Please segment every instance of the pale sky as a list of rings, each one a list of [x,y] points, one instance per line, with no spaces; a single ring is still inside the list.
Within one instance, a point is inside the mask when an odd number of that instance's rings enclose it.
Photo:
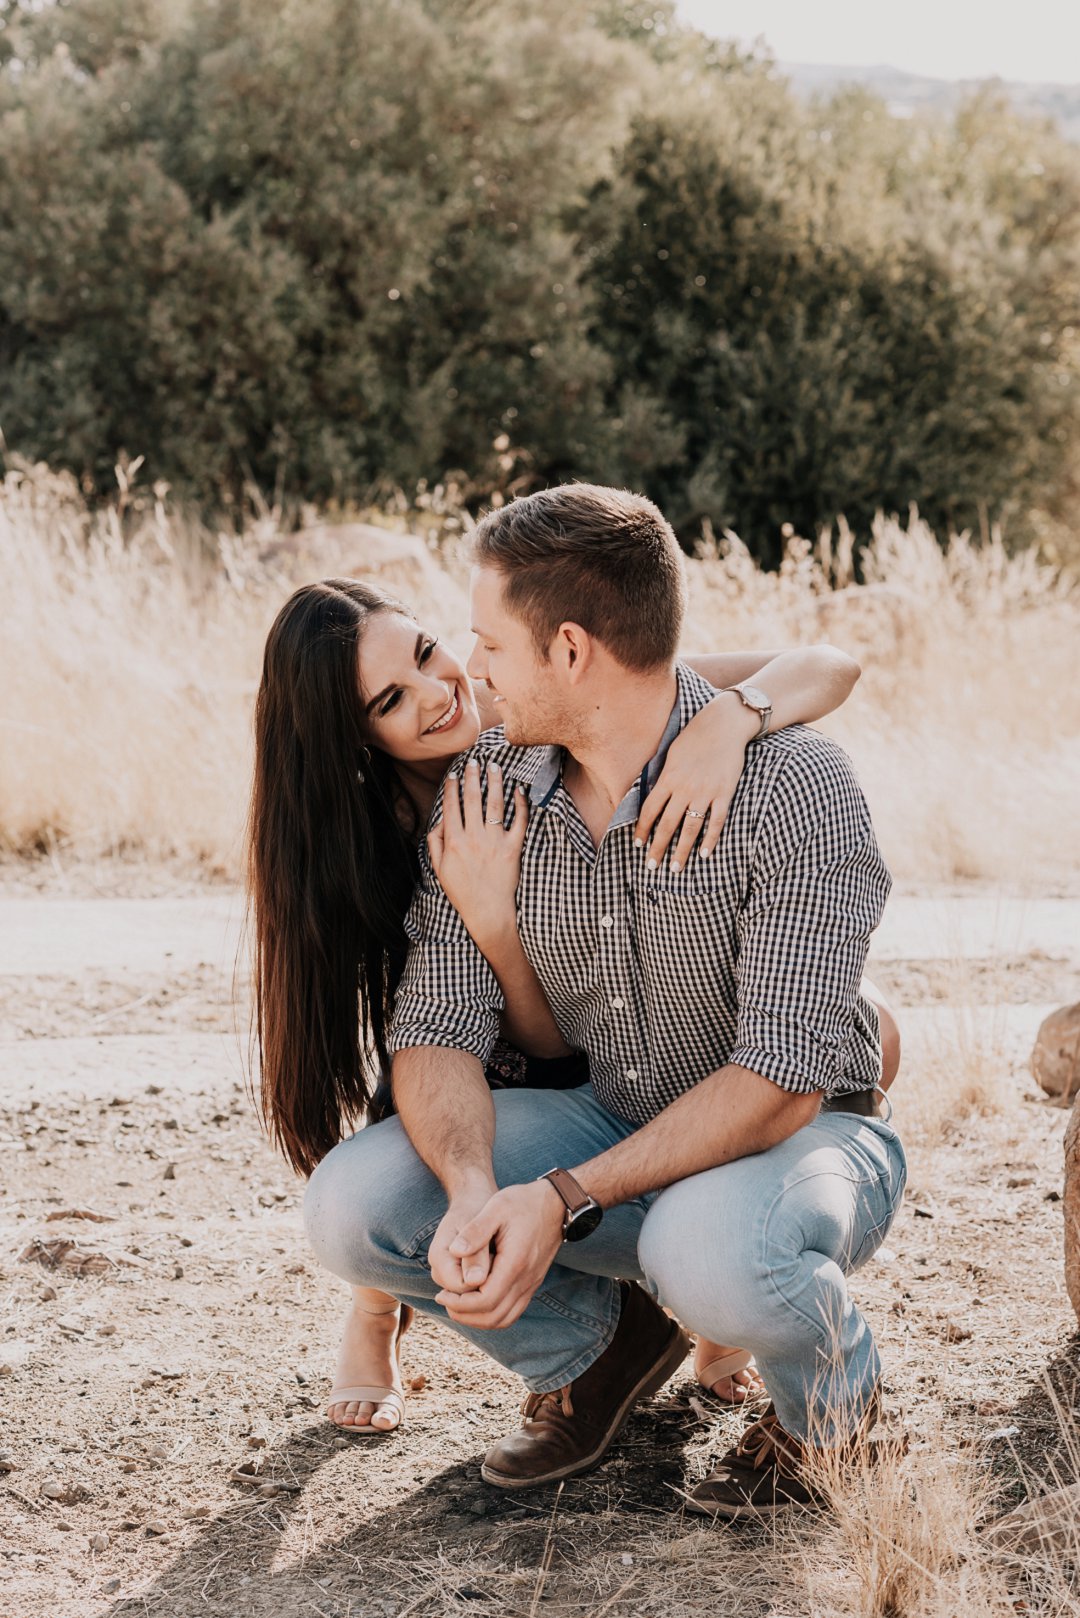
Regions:
[[[947,79],[987,77],[1080,84],[1080,7],[1075,0],[922,0],[760,0],[677,0],[680,17],[712,36],[747,42],[762,35],[778,59],[789,62],[846,65],[888,65],[925,75]]]

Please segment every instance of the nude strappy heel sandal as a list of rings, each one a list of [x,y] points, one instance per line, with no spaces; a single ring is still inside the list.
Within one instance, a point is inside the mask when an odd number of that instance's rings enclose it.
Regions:
[[[699,1383],[703,1389],[724,1402],[736,1406],[753,1403],[761,1394],[747,1388],[744,1399],[732,1399],[714,1392],[713,1384],[722,1378],[731,1377],[744,1370],[756,1369],[752,1353],[744,1350],[737,1350],[731,1353],[711,1360],[704,1366],[698,1376]]]
[[[394,1387],[368,1385],[334,1386],[328,1398],[326,1414],[336,1405],[354,1402],[370,1402],[378,1406],[388,1404],[396,1411],[398,1419],[394,1426],[387,1428],[374,1426],[370,1421],[361,1425],[333,1423],[341,1432],[359,1436],[389,1436],[398,1431],[404,1422],[405,1407],[403,1394]],[[414,1309],[403,1303],[400,1307],[400,1317],[394,1340],[394,1357],[399,1361],[400,1341],[414,1318]]]

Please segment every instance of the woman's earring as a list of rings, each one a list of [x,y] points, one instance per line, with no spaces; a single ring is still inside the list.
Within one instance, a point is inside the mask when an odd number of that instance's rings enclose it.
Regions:
[[[362,760],[365,765],[370,765],[371,759],[371,754],[369,749],[365,745],[361,749],[361,754]],[[366,783],[366,776],[363,768],[357,769],[357,779],[360,784]]]

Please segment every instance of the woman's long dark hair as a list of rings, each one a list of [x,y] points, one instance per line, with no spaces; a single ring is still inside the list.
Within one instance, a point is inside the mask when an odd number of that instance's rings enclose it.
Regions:
[[[281,610],[269,634],[255,710],[255,764],[248,839],[249,898],[253,915],[255,1019],[261,1068],[261,1106],[269,1132],[299,1172],[308,1174],[367,1108],[379,1070],[387,1065],[386,1034],[393,994],[405,956],[404,919],[417,873],[415,833],[400,821],[402,793],[389,756],[368,746],[358,673],[358,644],[372,614],[409,610],[378,589],[347,579],[330,579],[298,589]]]

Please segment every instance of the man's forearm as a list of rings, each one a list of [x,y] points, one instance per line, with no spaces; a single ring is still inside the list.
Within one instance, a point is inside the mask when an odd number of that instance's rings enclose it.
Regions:
[[[817,1116],[821,1095],[791,1093],[750,1070],[730,1064],[706,1077],[623,1141],[597,1157],[570,1169],[583,1188],[605,1207],[612,1207],[705,1170],[773,1147]]]
[[[400,1050],[393,1059],[392,1083],[395,1106],[413,1146],[444,1187],[450,1199],[482,1190],[488,1196],[496,1189],[492,1163],[494,1132],[494,1107],[479,1059],[454,1048],[422,1047]]]

